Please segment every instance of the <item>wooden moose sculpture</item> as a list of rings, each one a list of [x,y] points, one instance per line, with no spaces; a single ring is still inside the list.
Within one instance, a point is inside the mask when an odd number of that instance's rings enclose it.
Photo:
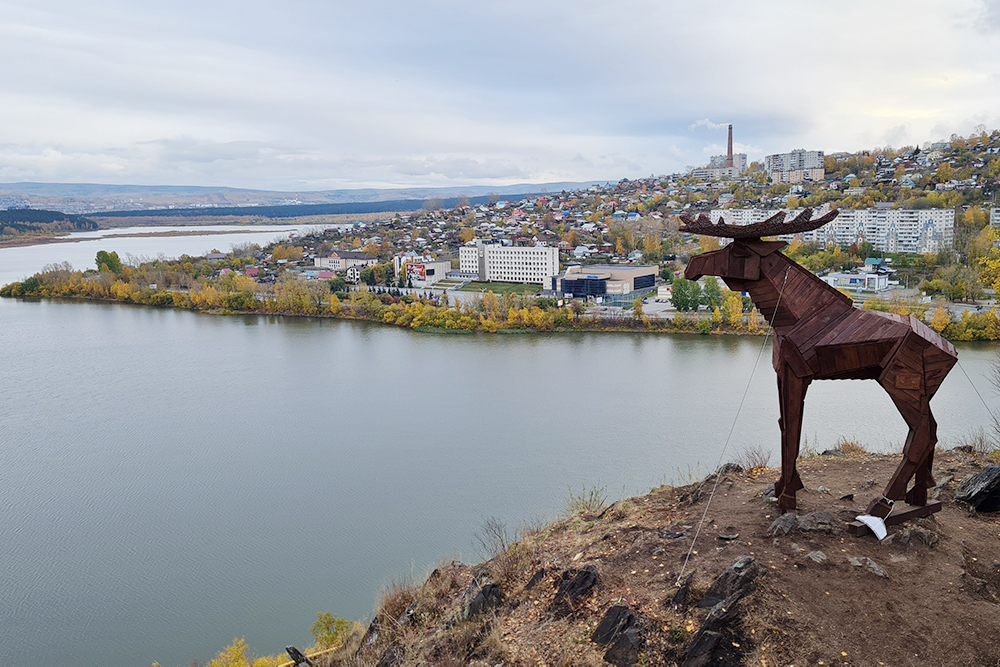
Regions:
[[[904,499],[910,505],[927,506],[927,488],[934,486],[932,466],[937,427],[928,404],[957,359],[956,348],[914,317],[855,308],[852,300],[779,252],[786,244],[761,238],[812,231],[836,218],[837,210],[812,220],[809,208],[786,224],[782,211],[762,222],[748,225],[713,224],[705,213],[694,219],[681,214],[681,231],[733,239],[732,243],[720,250],[692,257],[684,274],[693,281],[707,274],[721,277],[732,291],[747,292],[762,315],[773,325],[773,365],[778,377],[782,461],[781,476],[774,486],[779,506],[785,510],[796,508],[796,492],[803,487],[796,469],[805,395],[811,381],[821,379],[875,379],[885,389],[909,427],[902,459],[880,498],[872,499],[867,514],[884,519],[892,510],[893,501]],[[906,491],[911,478],[914,486]]]

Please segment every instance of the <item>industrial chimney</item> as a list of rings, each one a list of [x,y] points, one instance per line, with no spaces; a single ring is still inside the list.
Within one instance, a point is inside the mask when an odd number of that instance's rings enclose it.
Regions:
[[[733,161],[733,127],[730,123],[728,129],[728,146],[726,166],[730,168],[734,166]]]

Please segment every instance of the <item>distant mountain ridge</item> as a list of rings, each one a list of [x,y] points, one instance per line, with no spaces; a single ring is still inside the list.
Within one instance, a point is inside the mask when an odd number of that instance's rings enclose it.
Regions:
[[[188,186],[122,185],[79,183],[40,183],[34,182],[0,183],[0,208],[21,207],[53,209],[69,213],[87,213],[188,208],[199,208],[364,203],[482,196],[490,194],[501,196],[526,193],[555,192],[585,188],[601,181],[518,184],[507,186],[485,186],[338,189],[311,191],[278,191],[209,186]]]

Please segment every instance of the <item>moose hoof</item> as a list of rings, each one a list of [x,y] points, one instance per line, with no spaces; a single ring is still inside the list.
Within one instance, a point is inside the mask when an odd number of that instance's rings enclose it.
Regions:
[[[869,515],[878,517],[883,519],[889,515],[893,507],[884,499],[874,499],[869,505],[866,513]]]
[[[914,487],[906,493],[906,503],[913,506],[925,506],[927,503],[927,491],[926,487],[920,488]]]
[[[783,510],[789,510],[796,509],[796,500],[794,495],[781,494],[778,498],[778,506]]]

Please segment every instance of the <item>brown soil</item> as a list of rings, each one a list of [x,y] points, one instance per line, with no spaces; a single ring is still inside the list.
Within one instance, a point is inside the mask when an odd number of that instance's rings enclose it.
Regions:
[[[939,452],[935,468],[938,482],[954,477],[937,492],[945,507],[933,517],[889,528],[890,538],[880,544],[873,536],[853,537],[845,528],[887,481],[899,459],[894,456],[820,456],[800,462],[801,477],[809,490],[799,492],[799,514],[829,510],[839,522],[830,533],[798,530],[773,538],[768,530],[781,511],[761,496],[776,474],[774,470],[723,475],[687,568],[695,571],[689,600],[697,601],[713,580],[739,556],[750,555],[764,568],[751,594],[739,602],[740,615],[725,637],[730,659],[712,664],[803,665],[1000,665],[1000,514],[978,515],[952,497],[957,484],[987,463],[985,458],[954,451]],[[678,665],[709,610],[677,607],[670,603],[681,566],[703,513],[714,477],[704,482],[683,487],[662,487],[645,496],[620,502],[598,515],[578,514],[533,531],[488,563],[475,567],[454,563],[440,567],[423,585],[394,588],[379,607],[382,630],[376,643],[357,652],[361,637],[354,637],[348,649],[323,658],[331,665],[376,663],[390,646],[401,661],[383,664],[600,665],[606,649],[589,638],[610,606],[624,604],[638,617],[642,646],[638,664]],[[477,574],[498,582],[504,601],[494,610],[469,621],[460,620],[464,592]],[[559,581],[589,564],[599,572],[598,584],[575,605],[553,605]],[[886,579],[847,560],[851,557],[869,557],[888,573]],[[547,573],[528,591],[526,583],[543,566]],[[400,614],[415,601],[412,620],[399,623]],[[821,550],[829,559],[820,565],[806,555]],[[670,530],[689,534],[670,538]],[[739,536],[726,542],[718,535]]]

